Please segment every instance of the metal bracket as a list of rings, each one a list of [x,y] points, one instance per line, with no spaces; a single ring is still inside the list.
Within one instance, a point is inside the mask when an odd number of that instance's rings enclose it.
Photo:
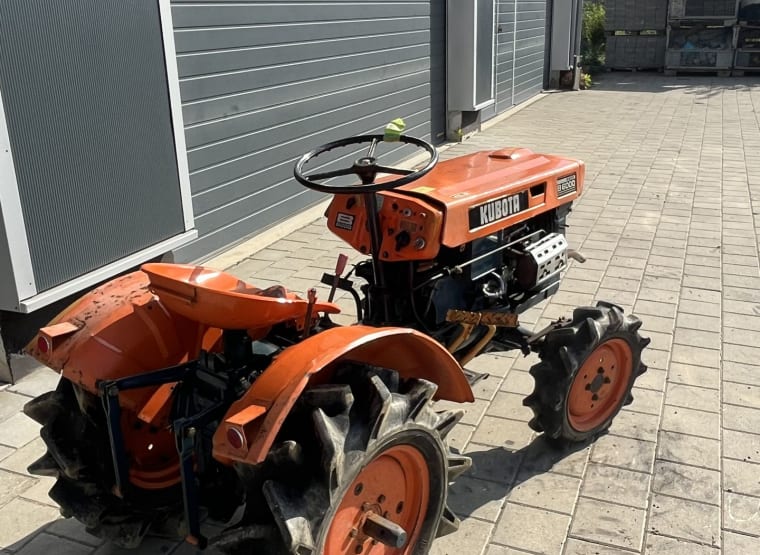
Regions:
[[[180,381],[196,369],[197,360],[184,364],[164,369],[113,380],[105,380],[97,383],[103,408],[105,412],[110,443],[112,460],[116,481],[114,494],[123,498],[129,488],[129,463],[126,452],[121,424],[121,407],[119,401],[119,395],[121,391],[165,384]]]

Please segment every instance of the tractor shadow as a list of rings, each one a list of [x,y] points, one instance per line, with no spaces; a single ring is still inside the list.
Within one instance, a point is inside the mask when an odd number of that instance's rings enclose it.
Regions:
[[[564,475],[581,477],[592,442],[589,441],[562,447],[556,446],[548,441],[542,436],[538,436],[528,445],[518,450],[513,450],[503,447],[497,447],[481,450],[471,450],[466,453],[472,460],[472,468],[457,479],[450,489],[449,505],[462,520],[472,516],[495,520],[504,501],[509,499],[514,491],[522,484],[534,477],[553,470]],[[551,495],[551,491],[545,491],[542,483],[537,482],[530,492],[525,492],[525,496]]]

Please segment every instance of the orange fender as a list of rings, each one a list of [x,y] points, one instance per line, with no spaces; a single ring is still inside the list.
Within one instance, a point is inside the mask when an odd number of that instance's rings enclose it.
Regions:
[[[26,349],[27,353],[90,393],[98,396],[98,382],[126,377],[179,364],[195,358],[201,348],[212,348],[219,338],[221,331],[191,321],[171,312],[149,289],[148,275],[138,271],[118,277],[87,293],[63,311],[47,326],[41,329]],[[134,485],[146,489],[161,489],[180,482],[180,473],[174,436],[168,426],[173,384],[123,391],[119,397],[122,410],[122,430],[126,447],[131,456],[130,479]]]
[[[436,398],[460,402],[474,402],[473,393],[459,363],[438,342],[423,334],[407,328],[380,328],[358,325],[327,330],[283,351],[242,397],[231,406],[213,438],[213,451],[215,459],[227,464],[238,461],[254,465],[264,460],[292,406],[310,381],[315,380],[318,374],[322,380],[329,380],[329,373],[319,374],[323,369],[333,370],[339,361],[351,361],[394,369],[404,378],[422,378],[438,385]],[[238,448],[229,441],[230,436],[239,444]]]
[[[191,321],[169,311],[165,306],[149,289],[148,275],[138,271],[114,279],[87,293],[63,311],[36,335],[25,350],[31,356],[93,394],[98,394],[97,381],[122,378],[178,364],[194,358],[202,347],[210,348],[221,336],[221,331]],[[123,393],[121,402],[126,408],[136,411],[140,409],[156,388],[144,388]]]

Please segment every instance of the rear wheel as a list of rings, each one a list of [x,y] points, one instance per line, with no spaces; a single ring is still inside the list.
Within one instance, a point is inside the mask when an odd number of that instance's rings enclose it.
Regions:
[[[136,489],[130,502],[112,494],[115,483],[108,435],[98,398],[62,377],[55,391],[46,393],[27,403],[24,408],[25,414],[42,425],[41,436],[47,447],[46,454],[29,466],[29,473],[58,478],[48,495],[60,505],[62,516],[75,518],[84,524],[90,534],[108,540],[121,547],[136,548],[151,528],[156,532],[170,532],[161,528],[173,521],[175,534],[181,507],[178,487],[150,491]]]
[[[534,418],[529,422],[532,429],[544,433],[552,439],[576,442],[587,440],[605,431],[623,406],[633,402],[632,389],[636,379],[648,369],[641,361],[641,351],[650,342],[637,333],[642,323],[635,316],[627,315],[617,306],[601,302],[595,307],[576,308],[570,324],[547,333],[539,353],[541,361],[529,370],[535,381],[535,391],[522,402],[533,410]]]
[[[409,555],[427,553],[436,537],[455,531],[460,523],[446,505],[448,484],[471,465],[469,458],[451,453],[443,440],[462,414],[449,411],[438,413],[432,409],[431,399],[436,389],[434,384],[421,380],[400,381],[396,373],[388,370],[352,365],[343,369],[336,381],[347,382],[318,386],[307,390],[284,426],[278,451],[288,444],[297,443],[300,462],[289,471],[266,481],[261,489],[271,518],[279,532],[279,540],[256,542],[248,547],[255,553],[331,554]]]

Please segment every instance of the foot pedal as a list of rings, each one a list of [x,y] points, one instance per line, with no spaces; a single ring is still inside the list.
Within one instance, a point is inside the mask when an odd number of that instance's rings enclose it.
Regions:
[[[477,383],[488,378],[490,374],[486,373],[481,373],[466,369],[463,369],[466,378],[471,387]]]

